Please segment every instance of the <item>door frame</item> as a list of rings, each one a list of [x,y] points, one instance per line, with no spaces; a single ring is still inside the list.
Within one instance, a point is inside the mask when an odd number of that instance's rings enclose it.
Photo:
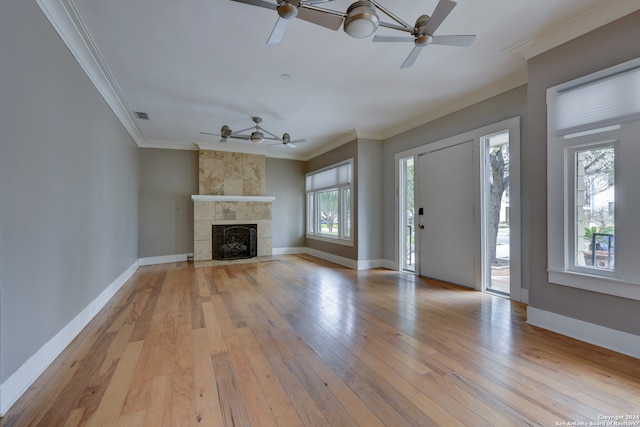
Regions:
[[[521,205],[520,188],[521,184],[520,171],[520,115],[499,122],[482,127],[450,137],[429,143],[404,151],[395,154],[395,176],[396,206],[399,206],[399,194],[400,160],[414,155],[417,165],[417,155],[438,150],[467,141],[473,140],[474,152],[474,230],[473,243],[476,254],[474,266],[476,290],[482,291],[483,282],[482,247],[481,182],[480,163],[477,155],[480,151],[481,140],[484,136],[504,130],[509,130],[511,163],[510,173],[514,184],[510,189],[511,231],[511,246],[510,250],[511,266],[511,288],[510,299],[528,303],[528,289],[522,289],[521,248]],[[399,248],[401,235],[399,213],[399,209],[395,209],[395,235],[394,242],[396,258],[395,263],[396,269],[400,269]],[[415,186],[415,193],[419,195],[419,183],[416,179]],[[416,256],[416,261],[419,262],[419,252]],[[421,251],[418,243],[416,250]],[[416,272],[420,271],[417,263]]]

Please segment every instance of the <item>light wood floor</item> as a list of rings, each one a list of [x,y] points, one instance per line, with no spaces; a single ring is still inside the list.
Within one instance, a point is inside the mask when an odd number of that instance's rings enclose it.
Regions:
[[[525,306],[505,299],[386,270],[354,271],[305,256],[284,256],[281,260],[223,267],[195,267],[191,262],[142,267],[117,295],[1,420],[1,426],[288,426],[305,425],[368,426],[516,426],[533,425],[554,426],[567,421],[599,421],[599,416],[640,415],[640,361],[529,326],[525,322]]]

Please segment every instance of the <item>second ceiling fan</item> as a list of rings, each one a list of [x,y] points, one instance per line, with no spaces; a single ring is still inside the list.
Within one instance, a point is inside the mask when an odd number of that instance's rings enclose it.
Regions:
[[[440,0],[431,16],[427,15],[421,15],[412,27],[383,6],[376,0],[365,0],[357,1],[349,6],[346,12],[337,11],[316,6],[321,3],[326,3],[332,0],[280,0],[277,4],[261,0],[231,0],[278,11],[279,18],[266,44],[278,44],[282,39],[288,20],[298,17],[309,22],[331,29],[336,30],[342,25],[346,33],[355,38],[366,38],[375,32],[379,26],[409,33],[411,36],[377,36],[373,37],[373,42],[413,42],[415,46],[400,68],[412,67],[422,48],[430,44],[463,47],[469,47],[473,42],[476,35],[434,35],[435,32],[451,12],[457,3],[450,0]],[[381,22],[377,13],[378,9],[397,23]]]
[[[269,145],[278,145],[281,143],[291,148],[296,148],[297,144],[306,142],[306,139],[300,139],[292,141],[289,133],[284,133],[281,138],[272,133],[260,126],[262,118],[255,115],[252,119],[255,125],[248,128],[237,131],[233,131],[228,125],[223,125],[221,129],[220,134],[216,134],[207,132],[201,132],[199,134],[219,136],[221,137],[220,142],[226,142],[229,138],[234,139],[250,141],[258,144],[268,140],[279,141],[279,143]],[[251,131],[250,134],[246,132]]]

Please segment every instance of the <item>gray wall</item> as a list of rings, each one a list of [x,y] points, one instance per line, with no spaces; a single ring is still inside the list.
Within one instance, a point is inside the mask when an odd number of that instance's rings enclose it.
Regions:
[[[383,182],[381,173],[382,161],[382,141],[367,139],[358,139],[357,172],[357,186],[358,190],[356,199],[358,208],[358,214],[356,222],[358,233],[358,260],[378,260],[382,258],[382,250],[383,246],[382,239],[382,194],[380,190]]]
[[[159,149],[140,149],[140,155],[139,258],[169,255],[193,253],[193,202],[190,195],[198,194],[198,151],[167,150]],[[266,194],[276,196],[272,209],[274,221],[273,239],[272,243],[274,248],[304,247],[304,162],[292,160],[266,158]]]
[[[198,151],[167,150],[161,149],[140,149],[140,166],[139,249],[139,258],[158,256],[193,253],[193,202],[190,195],[198,194]]]
[[[556,85],[626,61],[640,56],[640,12],[636,12],[529,60],[528,65],[529,83],[528,87],[529,125],[527,150],[523,152],[523,174],[528,175],[529,188],[527,194],[523,194],[523,200],[528,199],[528,211],[527,244],[529,264],[528,279],[530,291],[530,306],[640,336],[640,302],[552,284],[547,282],[546,195],[546,89]]]
[[[3,382],[136,261],[138,232],[138,152],[136,146],[51,26],[34,1],[7,0],[0,3],[0,98],[0,287],[0,339],[1,345],[0,382]]]
[[[395,154],[401,152],[450,137],[517,116],[521,116],[521,128],[522,136],[526,135],[527,90],[525,85],[509,91],[420,126],[384,141],[383,147],[382,164],[383,185],[382,183],[383,251],[382,255],[384,259],[397,260],[397,255],[395,251],[395,213],[398,208],[396,199],[395,176]],[[526,145],[526,136],[520,139],[523,153]],[[524,177],[522,181],[524,192],[526,187]],[[526,194],[522,194],[522,198],[526,199]],[[523,269],[526,261],[523,258]],[[527,246],[524,240],[522,246]]]
[[[295,248],[304,246],[304,240],[305,226],[304,222],[305,202],[305,163],[301,161],[270,158],[266,158],[266,195],[275,196],[275,200],[272,206],[272,248]]]
[[[355,182],[352,189],[354,200],[358,201],[358,140],[356,139],[321,155],[307,161],[305,167],[305,173],[312,172],[351,158],[354,158],[354,172]],[[358,203],[354,203],[353,221],[352,228],[354,243],[353,247],[335,244],[328,242],[310,239],[305,239],[305,246],[320,251],[332,254],[349,259],[358,260],[358,216],[359,208]]]

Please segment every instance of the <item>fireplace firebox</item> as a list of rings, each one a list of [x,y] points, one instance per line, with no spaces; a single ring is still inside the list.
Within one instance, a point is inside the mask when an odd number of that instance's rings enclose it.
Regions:
[[[257,224],[236,224],[232,225],[212,225],[212,258],[215,260],[227,260],[253,258],[257,256]]]

